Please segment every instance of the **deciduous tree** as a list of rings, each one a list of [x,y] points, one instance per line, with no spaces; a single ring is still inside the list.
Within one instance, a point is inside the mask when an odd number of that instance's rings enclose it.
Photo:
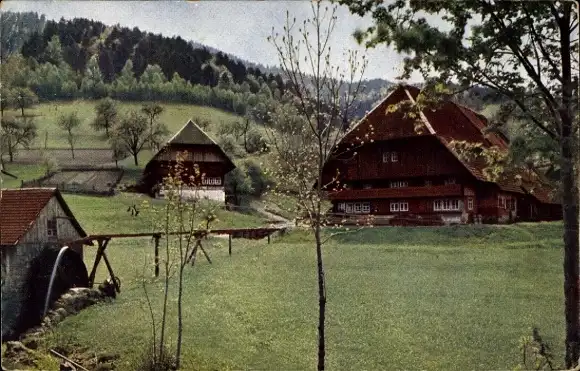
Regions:
[[[72,158],[75,159],[74,147],[78,137],[78,133],[77,131],[80,126],[82,122],[78,115],[76,111],[69,114],[61,115],[58,119],[57,124],[62,130],[66,131],[67,139],[71,150]]]
[[[140,153],[148,139],[147,118],[135,111],[131,111],[130,113],[121,119],[119,125],[115,128],[113,136],[122,143],[123,143],[128,152],[134,157],[134,162],[135,166],[139,166],[138,159],[138,154]]]
[[[37,128],[32,118],[25,117],[21,119],[11,118],[2,119],[0,131],[1,135],[0,148],[1,149],[0,158],[7,154],[10,162],[13,162],[14,155],[19,146],[27,148],[32,144],[37,135]]]
[[[107,137],[109,137],[109,131],[113,128],[117,121],[118,117],[118,108],[117,104],[113,99],[109,98],[105,98],[99,101],[95,107],[96,116],[92,123],[92,127],[96,130],[99,131],[104,129]]]
[[[149,141],[151,149],[158,149],[164,136],[169,132],[164,124],[157,121],[160,115],[163,113],[164,109],[160,104],[154,103],[148,103],[143,105],[141,110],[147,117],[149,121]]]
[[[372,0],[338,0],[342,4],[348,5],[351,11],[361,16],[371,13],[375,23],[371,28],[355,31],[355,37],[370,47],[386,44],[409,56],[404,61],[402,77],[407,79],[413,71],[418,71],[427,79],[448,84],[454,82],[464,89],[477,85],[492,89],[509,100],[502,110],[504,122],[510,115],[533,125],[559,148],[560,177],[564,223],[564,281],[566,332],[566,367],[576,366],[580,353],[579,292],[579,240],[578,179],[575,167],[578,151],[578,76],[579,70],[578,21],[577,4],[569,1],[543,2],[498,2],[489,0],[445,1],[396,1],[389,4]],[[431,21],[438,18],[439,25]],[[445,31],[440,26],[447,23]]]

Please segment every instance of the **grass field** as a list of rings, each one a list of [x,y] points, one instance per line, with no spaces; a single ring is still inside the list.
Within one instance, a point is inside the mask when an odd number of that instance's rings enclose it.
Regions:
[[[384,370],[388,369],[465,370],[510,369],[519,362],[518,341],[522,335],[529,335],[531,326],[538,326],[544,337],[551,341],[558,359],[562,358],[564,333],[561,255],[560,222],[503,226],[468,226],[437,228],[377,228],[335,237],[324,247],[328,286],[327,357],[329,370]],[[234,240],[233,256],[229,257],[224,243],[216,238],[208,248],[214,264],[202,260],[186,271],[185,324],[183,369],[227,369],[293,370],[312,369],[315,363],[317,296],[312,240],[306,232],[294,232],[269,244],[264,241]],[[143,348],[149,339],[150,330],[141,284],[143,275],[150,279],[152,273],[151,242],[146,239],[110,243],[109,259],[123,283],[122,292],[114,303],[98,305],[64,321],[57,329],[51,342],[75,341],[94,350],[118,352],[122,356],[119,370],[134,370]],[[83,225],[92,233],[112,229],[139,230],[141,223],[137,218],[126,218],[124,206],[136,201],[130,198],[116,200],[124,207],[111,208],[107,200],[67,195],[67,201]],[[220,217],[225,225],[248,225],[260,221],[227,214]],[[155,280],[147,285],[157,309],[161,302],[161,282]],[[98,280],[105,279],[105,270],[100,270]],[[87,262],[94,252],[87,250]]]
[[[44,147],[45,132],[48,132],[47,147],[52,148],[69,148],[65,133],[56,124],[59,116],[76,111],[82,121],[77,144],[77,148],[108,148],[109,146],[103,135],[95,132],[90,126],[95,116],[94,108],[97,101],[77,100],[75,101],[59,101],[40,104],[25,111],[26,114],[37,115],[36,120],[38,131],[38,137],[33,147]],[[192,117],[211,121],[209,132],[213,132],[222,123],[242,119],[238,116],[214,108],[183,104],[163,103],[164,111],[159,118],[168,128],[171,133],[175,133]],[[126,112],[130,110],[140,110],[142,103],[124,102],[119,102],[120,112]],[[19,110],[7,110],[4,115],[20,115]]]

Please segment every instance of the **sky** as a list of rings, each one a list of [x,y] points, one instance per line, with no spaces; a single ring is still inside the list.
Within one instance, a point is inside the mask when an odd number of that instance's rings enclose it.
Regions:
[[[279,64],[275,48],[266,40],[272,33],[272,27],[281,32],[286,19],[286,11],[299,20],[311,16],[311,4],[308,0],[282,1],[97,1],[61,1],[3,0],[2,11],[35,11],[45,15],[49,19],[58,20],[63,17],[67,19],[79,17],[97,20],[109,25],[118,24],[168,36],[177,36],[216,48],[251,62],[272,66]],[[383,45],[373,49],[366,50],[357,44],[352,36],[353,30],[373,25],[370,16],[363,18],[351,14],[346,7],[339,7],[337,13],[337,24],[331,41],[332,61],[347,66],[344,54],[350,50],[358,50],[366,54],[368,65],[364,75],[364,79],[381,78],[393,81],[401,71],[403,56]],[[418,73],[411,77],[410,82],[417,82],[422,80]]]

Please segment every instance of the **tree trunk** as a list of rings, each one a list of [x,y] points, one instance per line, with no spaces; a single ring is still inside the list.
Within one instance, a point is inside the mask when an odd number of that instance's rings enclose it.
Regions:
[[[318,335],[318,365],[317,370],[321,371],[325,369],[325,315],[326,301],[325,278],[322,256],[321,228],[318,220],[315,229],[316,249],[317,261],[319,308]]]
[[[24,106],[19,107],[21,108],[21,114],[23,118],[24,116]]]
[[[575,152],[578,143],[575,133],[574,121],[571,110],[573,86],[572,87],[571,64],[570,33],[566,30],[571,12],[571,4],[566,4],[562,22],[560,26],[560,49],[562,57],[562,102],[558,110],[561,121],[561,136],[560,140],[561,160],[562,206],[563,211],[564,231],[563,237],[564,241],[564,285],[566,329],[566,353],[565,360],[567,368],[573,368],[577,363],[580,355],[579,332],[579,249],[580,245],[579,236],[579,225],[578,192],[574,168]]]
[[[106,137],[108,138],[109,136],[109,125],[107,122],[105,126]]]
[[[179,369],[180,365],[181,351],[182,344],[183,322],[182,304],[183,288],[183,273],[186,263],[187,254],[183,255],[183,249],[181,252],[182,256],[181,257],[179,277],[178,292],[178,333],[177,338],[176,361],[176,369]]]
[[[138,166],[138,157],[137,153],[135,153],[133,154],[134,160],[135,167],[136,166]]]
[[[564,224],[564,282],[565,304],[566,330],[566,366],[570,368],[575,366],[580,355],[579,342],[579,246],[578,202],[576,185],[572,160],[573,158],[572,148],[564,142],[570,142],[572,138],[569,135],[568,138],[562,138],[562,167],[561,171],[563,216]]]
[[[10,144],[8,147],[9,161],[11,164],[13,161],[14,153],[12,149],[10,148]]]

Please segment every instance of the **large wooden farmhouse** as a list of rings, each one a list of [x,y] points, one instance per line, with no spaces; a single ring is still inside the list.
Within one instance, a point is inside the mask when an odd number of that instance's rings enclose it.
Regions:
[[[0,206],[0,245],[2,277],[2,289],[1,312],[3,337],[10,336],[21,327],[26,327],[30,321],[39,320],[39,310],[44,303],[44,299],[48,286],[48,280],[60,248],[69,241],[85,238],[86,234],[77,221],[57,189],[37,188],[28,188],[24,189],[5,189],[1,191]],[[88,282],[88,275],[82,259],[82,246],[71,246],[63,256],[61,267],[53,293],[56,298],[65,290],[73,286],[86,286]]]
[[[197,196],[225,202],[224,178],[227,173],[235,168],[234,164],[216,142],[211,138],[198,126],[190,120],[158,151],[145,167],[141,181],[141,188],[143,192],[152,195],[163,194],[162,184],[164,179],[175,166],[178,153],[181,154],[184,166],[183,181],[190,185],[191,193],[195,185],[195,195]]]
[[[340,186],[329,193],[334,214],[354,219],[365,219],[355,216],[378,215],[376,219],[391,224],[434,221],[438,223],[492,223],[516,221],[552,220],[561,218],[561,208],[554,199],[553,190],[536,173],[529,171],[503,176],[493,181],[485,175],[485,164],[480,160],[468,161],[455,150],[451,141],[465,141],[471,143],[480,143],[487,148],[494,147],[502,151],[508,151],[508,139],[499,134],[484,133],[487,123],[485,117],[467,108],[449,101],[441,104],[435,110],[425,109],[417,118],[412,118],[401,110],[387,110],[400,102],[414,104],[421,90],[410,86],[399,86],[349,131],[338,147],[339,156],[325,165],[325,183],[331,182],[333,177],[338,179]],[[417,129],[417,121],[422,127],[423,131]]]

